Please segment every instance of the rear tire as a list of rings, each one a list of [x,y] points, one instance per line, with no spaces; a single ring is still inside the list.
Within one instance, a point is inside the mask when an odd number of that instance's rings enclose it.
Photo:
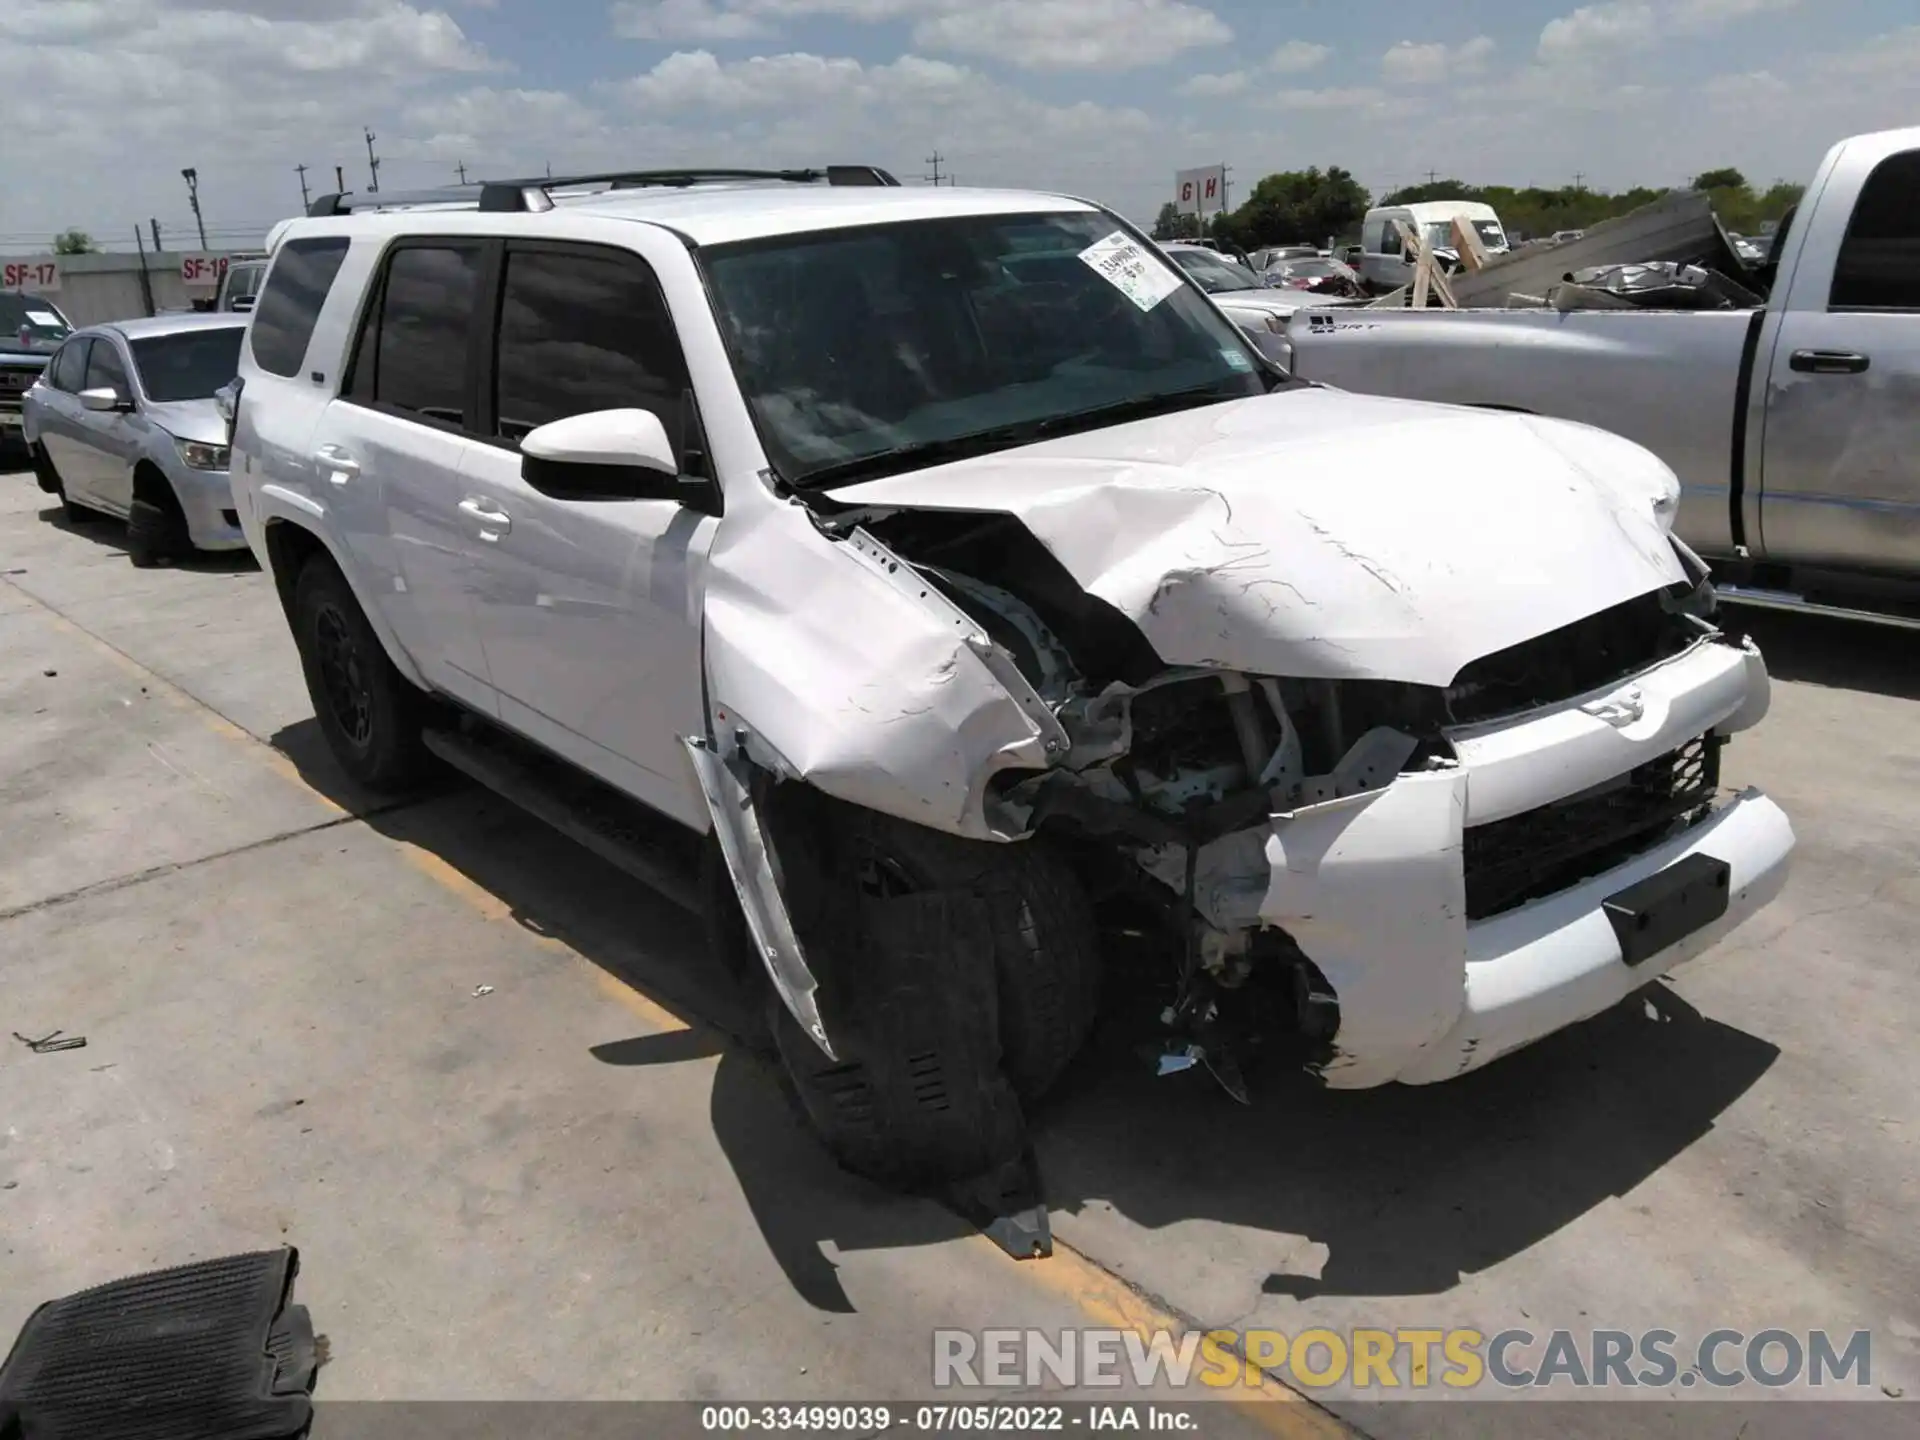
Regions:
[[[163,562],[192,555],[192,547],[183,515],[175,498],[169,492],[160,502],[137,498],[130,503],[127,525],[127,540],[129,559],[136,568],[150,568]]]
[[[804,834],[781,825],[789,902],[820,986],[816,999],[839,1060],[828,1058],[781,1006],[773,1022],[776,1045],[802,1107],[826,1146],[846,1168],[889,1185],[914,1188],[971,1178],[1018,1157],[1026,1142],[1022,1101],[1036,1101],[1058,1078],[1088,1037],[1097,1013],[1100,971],[1091,912],[1073,871],[1040,840],[1006,844],[966,840],[810,794]]]
[[[411,789],[425,775],[430,758],[421,737],[429,701],[394,666],[344,577],[329,556],[315,555],[306,561],[296,580],[290,614],[302,667],[318,723],[336,759],[351,778],[370,791],[389,793]]]
[[[30,449],[30,460],[37,480],[42,490],[57,497],[61,503],[63,519],[70,525],[85,523],[103,518],[101,513],[75,503],[67,494],[64,483],[51,456],[42,444],[36,442]]]

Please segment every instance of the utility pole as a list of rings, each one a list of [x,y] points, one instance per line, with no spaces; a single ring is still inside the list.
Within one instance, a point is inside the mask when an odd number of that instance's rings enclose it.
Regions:
[[[309,188],[305,177],[308,167],[303,163],[294,167],[299,177],[302,194],[302,214],[306,212],[310,205],[310,199]]]
[[[186,167],[181,171],[189,190],[190,205],[195,219],[200,241],[200,247],[203,252],[208,249],[203,218],[197,192],[197,170],[192,167]]]
[[[466,169],[463,162],[459,162],[456,167],[459,183],[463,186],[467,184]]]
[[[163,250],[161,235],[160,224],[156,218],[151,218],[149,222],[153,239],[156,255]]]
[[[368,155],[370,171],[370,193],[377,193],[379,189],[378,176],[380,161],[374,151],[374,142],[377,137],[370,129],[363,126]]]
[[[545,176],[548,180],[552,180],[552,169],[550,160],[545,163]]]
[[[1576,192],[1583,191],[1584,172],[1577,170],[1574,178]]]
[[[926,158],[926,162],[931,168],[931,173],[923,173],[923,180],[930,182],[934,187],[938,188],[944,183],[951,183],[950,176],[944,181],[940,171],[940,166],[944,158],[936,149],[932,155]]]
[[[1431,185],[1437,182],[1437,172],[1430,168],[1427,174],[1427,183]]]
[[[345,193],[345,191],[343,167],[339,165],[335,165],[336,179],[336,193]]]

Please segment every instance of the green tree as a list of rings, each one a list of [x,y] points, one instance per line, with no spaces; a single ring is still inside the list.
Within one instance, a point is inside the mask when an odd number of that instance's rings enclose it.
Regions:
[[[1745,191],[1749,189],[1748,181],[1737,168],[1727,167],[1703,172],[1694,178],[1691,187],[1698,190],[1715,191],[1724,190]]]
[[[77,255],[97,252],[99,247],[86,232],[76,228],[71,228],[54,237],[53,252],[60,255]]]
[[[1198,217],[1180,213],[1174,202],[1167,202],[1161,207],[1151,232],[1152,238],[1159,240],[1191,239],[1199,235]]]
[[[1340,236],[1356,228],[1369,206],[1369,193],[1345,169],[1331,165],[1324,172],[1317,167],[1268,175],[1254,185],[1245,201],[1216,225],[1216,233],[1246,249],[1292,242],[1319,244],[1330,236]]]

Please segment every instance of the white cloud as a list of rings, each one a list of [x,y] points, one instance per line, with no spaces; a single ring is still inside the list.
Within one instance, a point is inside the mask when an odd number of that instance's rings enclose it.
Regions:
[[[1492,38],[1482,35],[1453,46],[1440,42],[1422,44],[1403,40],[1391,47],[1381,58],[1381,72],[1384,79],[1394,84],[1432,84],[1457,76],[1473,75],[1482,72],[1496,47]]]
[[[1286,74],[1302,73],[1322,65],[1333,53],[1330,46],[1297,40],[1291,40],[1281,45],[1273,51],[1267,62],[1267,69],[1275,73]]]
[[[1561,64],[1591,62],[1611,54],[1648,48],[1665,36],[1695,37],[1712,34],[1740,21],[1796,8],[1801,0],[1664,0],[1606,0],[1602,3],[1584,6],[1547,23],[1541,33],[1537,52],[1542,61]]]
[[[1193,75],[1176,87],[1176,94],[1194,98],[1223,98],[1238,95],[1245,91],[1250,83],[1251,77],[1245,70],[1221,73],[1205,73]]]
[[[1375,87],[1337,87],[1317,89],[1284,89],[1266,97],[1266,102],[1280,109],[1311,111],[1322,110],[1345,110],[1377,106],[1386,100],[1386,93]]]
[[[709,41],[754,38],[770,34],[772,28],[745,10],[720,8],[711,0],[622,0],[611,7],[610,20],[614,34],[621,38],[649,41]]]
[[[976,0],[922,20],[913,33],[919,47],[987,56],[1031,69],[1122,70],[1163,63],[1189,48],[1225,42],[1233,37],[1230,28],[1213,12],[1182,0]]]

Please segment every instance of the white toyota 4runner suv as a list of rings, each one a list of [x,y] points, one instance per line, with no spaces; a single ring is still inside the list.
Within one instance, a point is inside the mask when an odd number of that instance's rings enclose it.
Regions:
[[[1756,647],[1719,629],[1703,565],[1670,535],[1678,484],[1650,452],[1599,430],[1536,418],[1360,396],[1291,380],[1131,225],[1096,204],[1055,195],[897,186],[882,172],[850,166],[825,172],[684,172],[488,185],[475,197],[331,197],[279,230],[229,406],[237,510],[287,609],[321,726],[344,767],[368,787],[405,786],[434,752],[565,825],[625,804],[666,824],[600,823],[600,839],[651,878],[676,848],[704,853],[720,951],[768,990],[777,1045],[808,1115],[844,1164],[889,1181],[942,1183],[993,1172],[1022,1148],[1023,1113],[1087,1039],[1106,978],[1159,1024],[1162,1069],[1202,1065],[1243,1094],[1235,1055],[1252,1030],[1270,1023],[1330,1087],[1453,1078],[1611,1005],[1709,947],[1779,891],[1794,841],[1786,815],[1762,794],[1720,792],[1721,746],[1768,708],[1768,677]]]

